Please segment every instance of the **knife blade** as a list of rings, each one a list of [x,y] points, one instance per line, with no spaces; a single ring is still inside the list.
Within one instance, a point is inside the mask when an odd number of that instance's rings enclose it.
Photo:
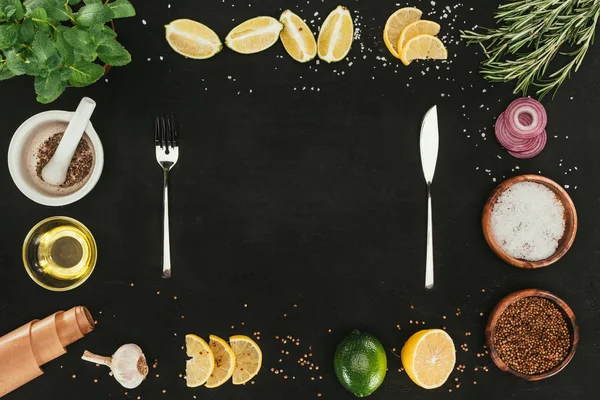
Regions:
[[[427,238],[426,261],[425,289],[433,289],[434,285],[433,239],[432,234],[432,203],[431,188],[434,176],[437,161],[439,146],[439,140],[437,106],[433,106],[428,110],[423,119],[420,136],[420,153],[423,172],[427,187],[428,214],[427,215]]]

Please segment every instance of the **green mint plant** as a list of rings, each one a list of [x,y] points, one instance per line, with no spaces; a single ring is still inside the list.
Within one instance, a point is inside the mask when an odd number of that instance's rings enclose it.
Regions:
[[[135,9],[128,0],[0,0],[0,81],[23,75],[33,76],[35,92],[40,103],[50,103],[57,99],[69,85],[75,87],[83,87],[93,84],[105,74],[105,66],[122,66],[131,62],[131,55],[116,39],[117,34],[108,24],[114,19],[135,16]]]

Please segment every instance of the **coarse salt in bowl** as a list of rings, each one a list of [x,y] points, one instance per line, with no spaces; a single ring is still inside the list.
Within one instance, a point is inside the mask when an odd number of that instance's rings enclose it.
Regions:
[[[522,268],[538,268],[550,265],[562,257],[572,245],[577,229],[577,217],[574,204],[565,190],[553,180],[537,175],[520,175],[512,178],[502,183],[493,191],[484,208],[482,223],[485,239],[494,252],[507,263]]]
[[[17,130],[13,136],[9,146],[8,155],[8,165],[11,176],[15,184],[23,194],[32,200],[40,204],[50,206],[63,206],[74,202],[82,198],[92,190],[101,176],[104,162],[104,154],[102,144],[98,135],[89,121],[82,139],[86,141],[93,152],[93,163],[90,173],[80,182],[72,186],[64,188],[50,185],[37,176],[36,169],[38,152],[40,147],[47,139],[58,133],[64,132],[74,113],[65,111],[47,111],[35,115],[24,122]]]

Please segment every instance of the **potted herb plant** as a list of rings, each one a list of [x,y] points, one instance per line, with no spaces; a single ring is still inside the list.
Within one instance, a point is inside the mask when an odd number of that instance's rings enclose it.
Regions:
[[[116,39],[116,34],[112,26],[112,19],[135,16],[135,9],[128,0],[0,0],[0,81],[23,75],[34,76],[34,85],[38,102],[49,103],[57,99],[68,86],[85,87],[95,82],[105,74],[105,66],[122,66],[131,62],[131,55]]]

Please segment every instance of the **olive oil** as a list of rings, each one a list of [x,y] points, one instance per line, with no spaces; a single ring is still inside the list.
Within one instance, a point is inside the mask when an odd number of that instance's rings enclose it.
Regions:
[[[77,286],[87,279],[94,269],[97,257],[96,243],[90,231],[78,221],[67,217],[53,217],[41,222],[32,229],[25,241],[23,252],[25,266],[32,279],[45,288],[52,290],[68,290]]]

